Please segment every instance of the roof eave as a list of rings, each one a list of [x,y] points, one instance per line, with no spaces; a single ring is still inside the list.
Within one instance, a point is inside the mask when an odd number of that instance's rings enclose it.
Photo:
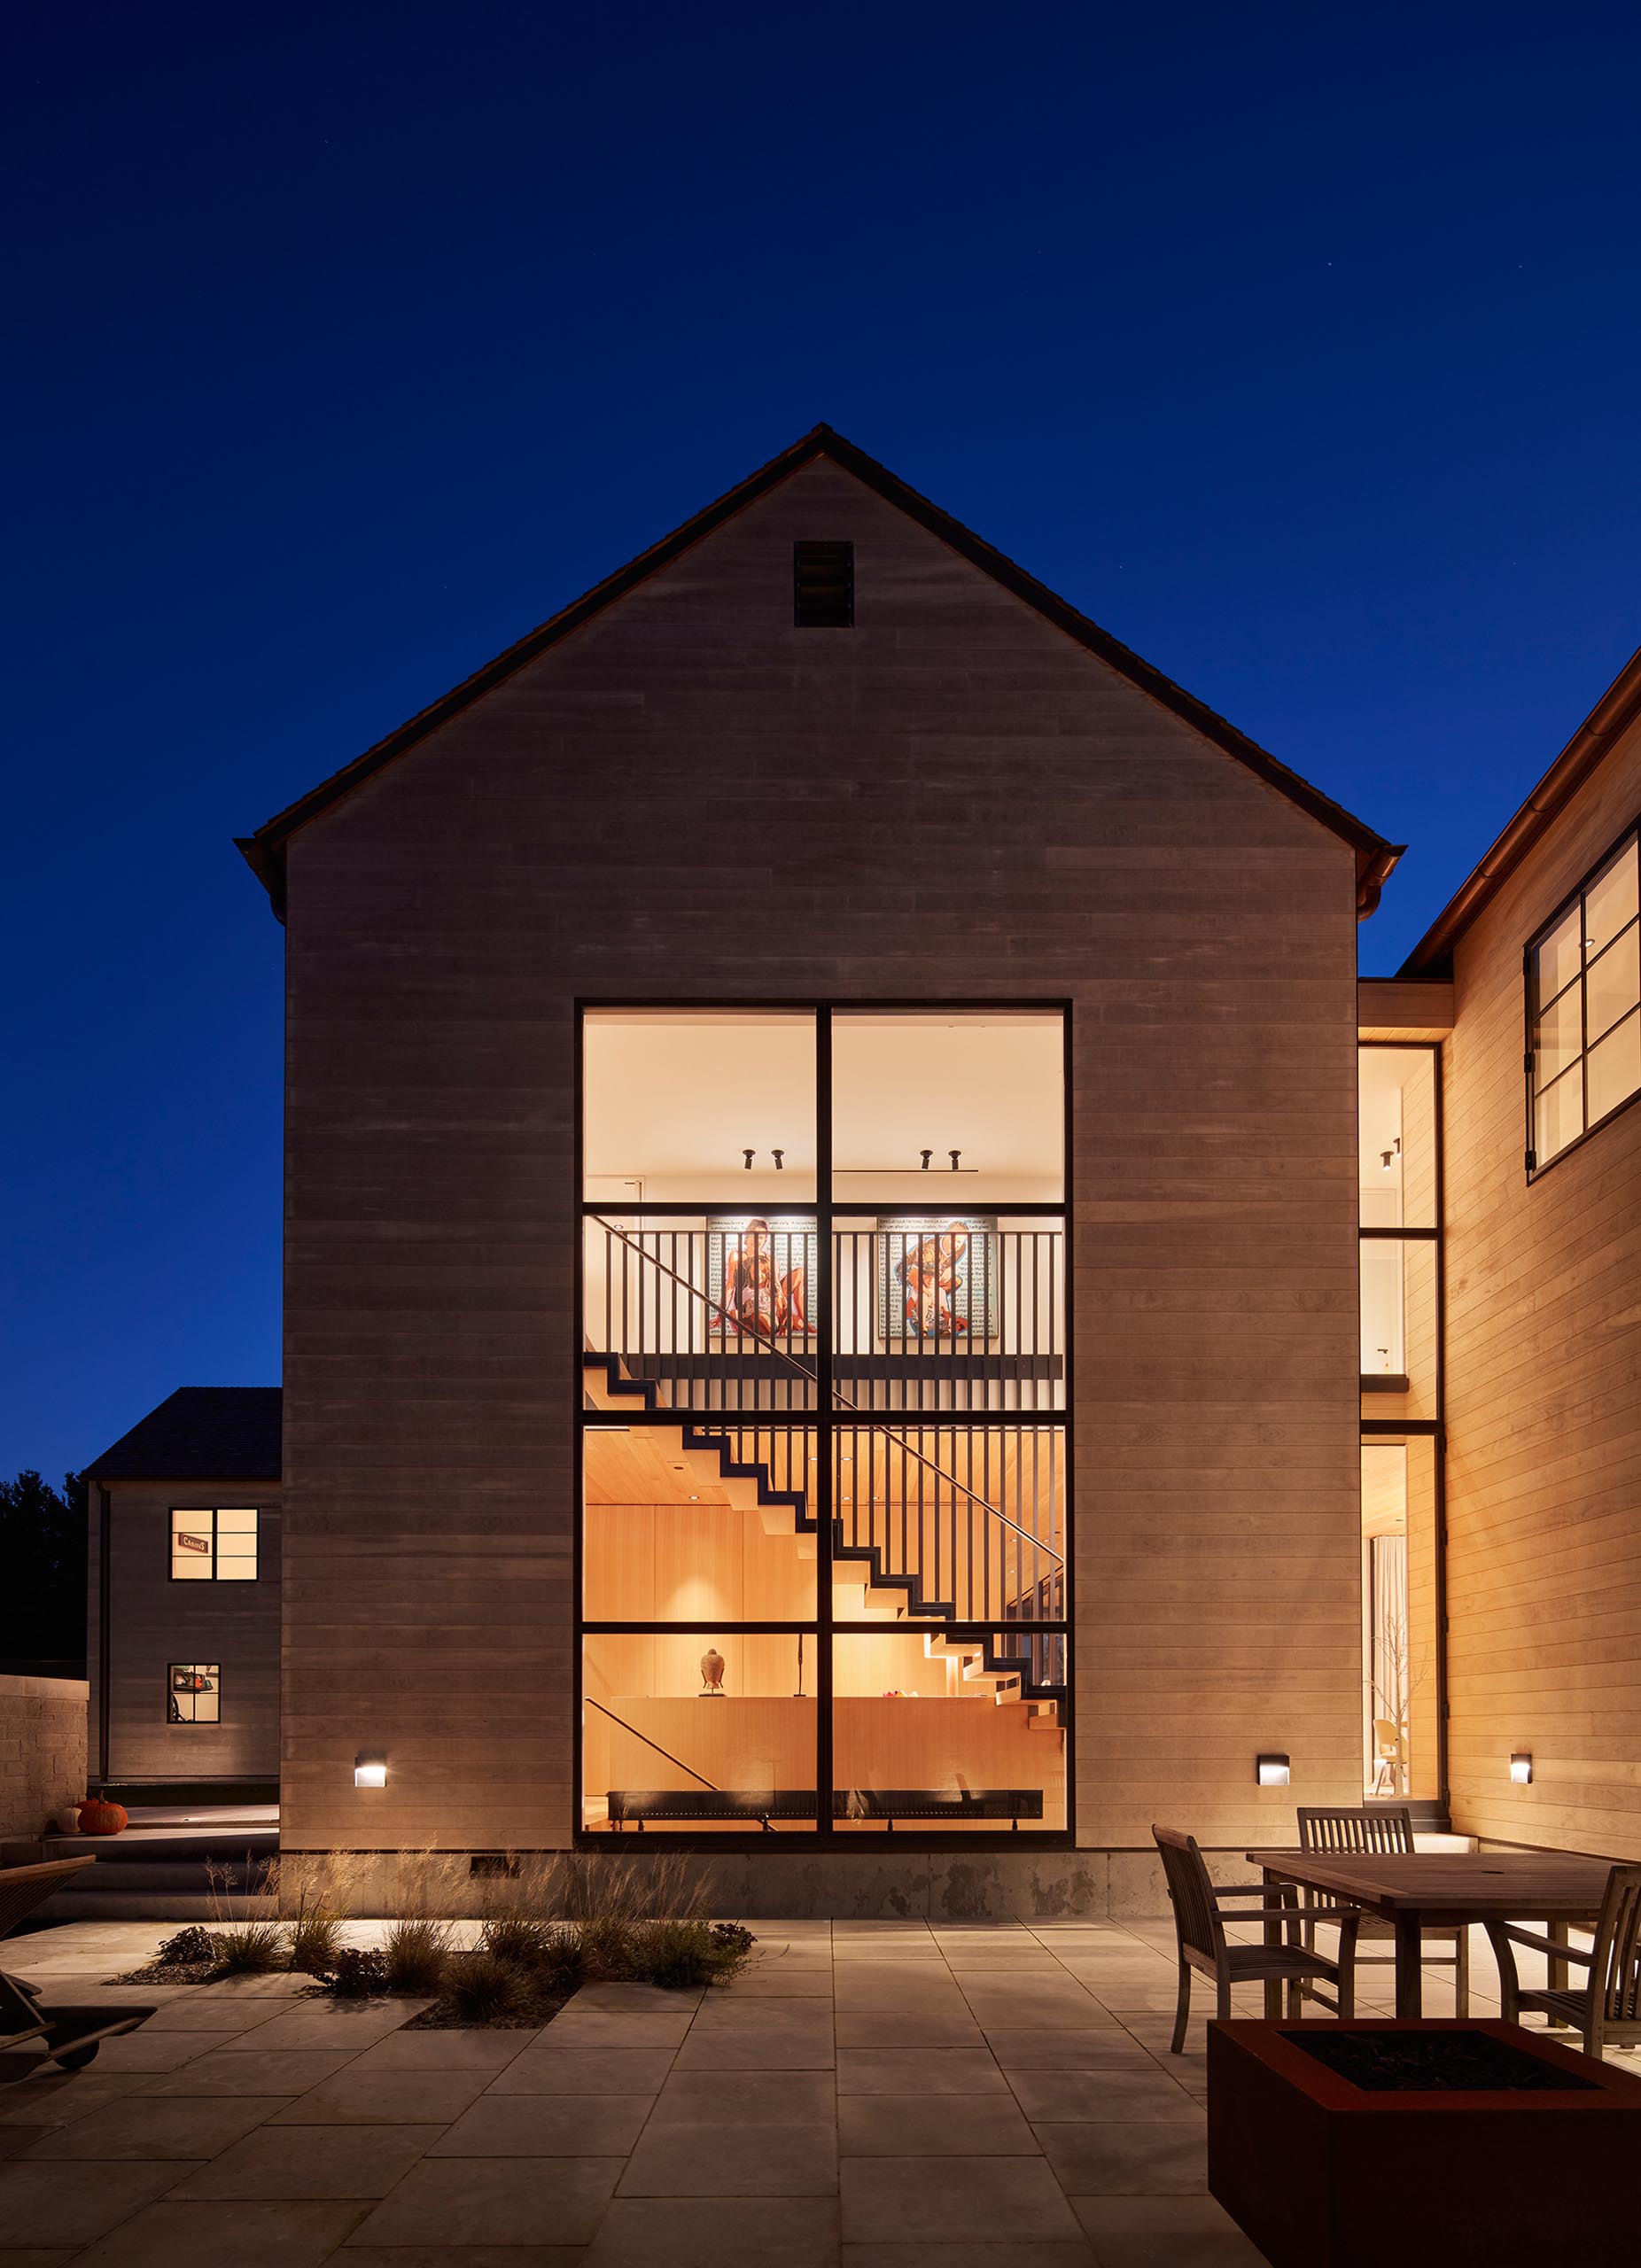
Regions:
[[[1641,649],[1637,649],[1483,857],[1396,972],[1404,977],[1451,974],[1453,951],[1458,940],[1604,759],[1618,739],[1641,717]]]
[[[978,536],[824,423],[820,423],[743,481],[283,811],[236,844],[267,889],[277,917],[285,918],[285,848],[293,835],[339,798],[716,529],[813,458],[829,457],[1194,728],[1349,843],[1357,857],[1358,919],[1370,914],[1404,847],[1392,844]]]

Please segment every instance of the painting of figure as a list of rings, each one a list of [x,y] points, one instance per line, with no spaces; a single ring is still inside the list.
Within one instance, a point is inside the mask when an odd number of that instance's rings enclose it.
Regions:
[[[772,1227],[768,1218],[755,1216],[743,1222],[711,1223],[712,1331],[718,1335],[783,1340],[813,1335],[807,1314],[810,1231],[807,1224]]]
[[[907,1334],[923,1337],[949,1337],[967,1333],[970,1324],[957,1295],[967,1289],[968,1231],[958,1223],[945,1231],[910,1241],[893,1264]]]
[[[878,1223],[881,1329],[885,1339],[935,1341],[990,1337],[994,1332],[991,1217],[950,1217],[943,1221],[912,1216]]]

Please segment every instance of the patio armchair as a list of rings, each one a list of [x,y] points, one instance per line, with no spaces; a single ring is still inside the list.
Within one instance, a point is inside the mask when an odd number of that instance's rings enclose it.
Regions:
[[[1415,1845],[1411,1810],[1404,1806],[1362,1807],[1298,1806],[1297,1813],[1299,1847],[1306,1852],[1392,1855],[1414,1853]],[[1469,1926],[1447,1924],[1433,1926],[1421,1932],[1423,1944],[1449,1944],[1450,1953],[1421,1958],[1423,1966],[1453,1969],[1454,2016],[1464,2018],[1469,2012]],[[1394,1941],[1394,1925],[1378,1916],[1364,1915],[1357,1943]],[[1357,1953],[1358,1962],[1365,1966],[1394,1966],[1395,1954]],[[1317,1999],[1323,2007],[1331,2006],[1322,1995],[1305,1986],[1301,1996]],[[1302,1900],[1302,1920],[1315,1892],[1304,1891]]]
[[[1354,1959],[1360,1910],[1352,1907],[1311,1907],[1305,1916],[1309,1924],[1327,1922],[1340,1930],[1336,1960],[1329,1960],[1302,1937],[1299,1909],[1291,1887],[1268,1889],[1264,1884],[1231,1886],[1215,1885],[1194,1837],[1155,1825],[1152,1831],[1163,1861],[1178,1934],[1178,1996],[1170,2052],[1182,2053],[1188,2023],[1193,1969],[1215,1979],[1217,2018],[1230,2017],[1233,1984],[1285,1982],[1288,2017],[1299,2016],[1301,1986],[1308,1978],[1321,1977],[1334,1986],[1340,2016],[1349,2017],[1354,2014]],[[1283,1917],[1281,1943],[1233,1944],[1226,1937],[1226,1921],[1265,1921],[1273,1915]],[[1254,1900],[1248,1911],[1234,1910]]]
[[[1537,1934],[1513,1923],[1491,1922],[1486,1924],[1501,1976],[1501,2013],[1506,2021],[1520,2022],[1522,2013],[1535,2013],[1581,2032],[1586,2054],[1600,2058],[1606,2047],[1641,2047],[1641,1865],[1614,1865],[1590,1948],[1586,1951]],[[1574,1961],[1589,1972],[1582,1986],[1520,1989],[1514,1949],[1518,1945],[1544,1953],[1553,1962]]]

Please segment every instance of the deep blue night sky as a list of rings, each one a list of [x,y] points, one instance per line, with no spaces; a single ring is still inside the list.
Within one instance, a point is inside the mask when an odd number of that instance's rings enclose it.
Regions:
[[[897,8],[856,12],[416,5],[237,10],[159,4],[14,15],[4,99],[9,252],[8,741],[0,1472],[83,1464],[176,1385],[277,1379],[281,931],[230,843],[813,424],[825,417],[1386,834],[1412,846],[1362,942],[1367,972],[1392,969],[1640,640],[1641,178],[1633,158],[1641,31],[1633,8]]]

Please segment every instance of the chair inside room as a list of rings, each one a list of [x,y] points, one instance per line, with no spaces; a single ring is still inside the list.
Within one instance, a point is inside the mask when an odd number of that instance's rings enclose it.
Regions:
[[[1373,1794],[1402,1792],[1406,1763],[1404,1741],[1400,1728],[1394,1720],[1381,1717],[1373,1719],[1375,1772]]]
[[[1270,1890],[1264,1884],[1233,1886],[1215,1885],[1196,1841],[1190,1835],[1153,1825],[1153,1834],[1162,1859],[1177,1928],[1178,1959],[1178,1998],[1170,2052],[1183,2053],[1189,2015],[1192,1969],[1215,1979],[1217,2018],[1230,2017],[1232,1985],[1279,1980],[1286,1984],[1288,2017],[1299,2016],[1301,1987],[1310,1978],[1321,1978],[1334,1986],[1341,2016],[1353,2015],[1355,1942],[1361,1914],[1354,1907],[1311,1907],[1308,1924],[1326,1922],[1339,1928],[1338,1959],[1331,1961],[1302,1938],[1300,1912],[1291,1889]],[[1233,1944],[1226,1938],[1226,1920],[1264,1922],[1271,1915],[1282,1916],[1281,1943]]]
[[[1553,2025],[1567,2026],[1582,2034],[1585,2052],[1599,2058],[1606,2047],[1641,2048],[1641,1865],[1616,1865],[1612,1868],[1591,1946],[1586,1952],[1508,1922],[1487,1923],[1500,1974],[1502,2014],[1506,2021],[1518,2022],[1525,2013],[1541,2014]],[[1567,1987],[1520,1988],[1515,1956],[1517,1946],[1544,1953],[1552,1962],[1574,1962],[1587,1971],[1583,1982]]]
[[[1299,1846],[1304,1852],[1347,1855],[1398,1855],[1413,1853],[1415,1846],[1411,1811],[1407,1807],[1345,1808],[1300,1806],[1297,1811]],[[1454,2015],[1461,2018],[1469,2013],[1469,1938],[1466,1925],[1432,1926],[1422,1932],[1424,1945],[1439,1942],[1452,1948],[1428,1960],[1424,1965],[1453,1969]],[[1358,1942],[1394,1940],[1394,1926],[1376,1916],[1364,1915],[1358,1933]],[[1361,1966],[1394,1966],[1394,1953],[1357,1953]],[[1301,1907],[1302,1921],[1307,1918],[1315,1892],[1304,1891]],[[1331,2007],[1326,1997],[1307,1984],[1301,1993]]]

